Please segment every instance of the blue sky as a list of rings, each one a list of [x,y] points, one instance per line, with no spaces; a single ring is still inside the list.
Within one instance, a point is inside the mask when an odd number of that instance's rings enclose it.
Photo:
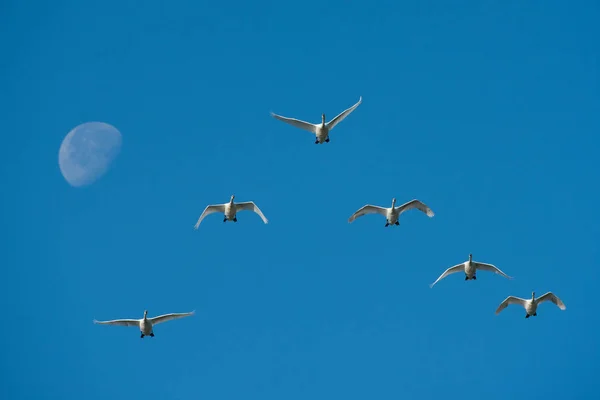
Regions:
[[[3,2],[0,18],[0,105],[2,109],[1,216],[3,325],[0,331],[0,397],[4,399],[347,399],[451,399],[598,398],[599,320],[593,293],[598,281],[600,100],[597,1],[376,1],[228,2],[107,0],[102,2]],[[107,121],[123,133],[123,149],[108,173],[90,187],[72,188],[61,176],[57,160],[59,144],[72,127],[87,121]],[[314,122],[325,112],[329,119],[356,102],[361,95],[364,103],[332,132],[330,144],[315,145],[312,135],[269,117],[269,111]],[[415,210],[402,215],[400,227],[385,228],[381,216],[366,216],[348,225],[347,218],[365,203],[388,206],[394,196],[400,203],[418,197],[436,211],[433,219]],[[154,339],[140,339],[137,329],[94,325],[92,319],[140,318],[146,308],[150,315],[196,310],[196,316],[157,326]],[[252,213],[239,214],[238,223],[223,224],[221,216],[210,215],[195,232],[193,226],[205,205],[226,202],[232,193],[238,201],[255,200],[270,221],[266,226]],[[507,295],[526,296],[554,291],[568,306],[564,312],[548,302],[539,307],[538,317],[526,320],[523,309],[513,305],[496,317],[495,308]],[[446,268],[467,259],[469,253],[515,277],[513,282],[484,271],[467,283],[459,273],[428,287]]]

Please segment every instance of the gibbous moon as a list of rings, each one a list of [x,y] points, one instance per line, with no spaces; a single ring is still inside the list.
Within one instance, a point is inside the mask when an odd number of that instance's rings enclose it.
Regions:
[[[122,140],[121,133],[114,127],[109,124],[101,122],[89,122],[80,125],[71,130],[65,137],[60,147],[58,160],[61,172],[66,181],[75,188],[91,184],[105,174],[120,151]]]

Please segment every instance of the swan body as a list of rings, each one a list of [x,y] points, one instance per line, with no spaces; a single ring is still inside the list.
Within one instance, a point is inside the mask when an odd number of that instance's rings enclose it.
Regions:
[[[206,216],[216,212],[221,212],[224,214],[224,218],[223,222],[230,220],[237,223],[237,212],[246,210],[254,212],[259,215],[265,224],[268,224],[268,219],[263,214],[256,204],[253,201],[236,203],[234,201],[235,196],[233,194],[228,203],[207,206],[199,218],[194,227],[197,230],[201,222]]]
[[[476,280],[476,274],[477,270],[483,270],[493,272],[502,276],[508,279],[512,280],[513,278],[507,275],[495,266],[491,264],[476,262],[472,260],[472,254],[469,254],[469,260],[463,263],[454,266],[449,268],[440,275],[435,282],[430,285],[431,288],[438,282],[442,279],[451,274],[463,271],[465,274],[465,280]]]
[[[396,200],[397,199],[393,198],[391,207],[387,208],[371,205],[365,205],[350,216],[348,222],[351,223],[357,218],[369,214],[380,214],[386,218],[385,228],[391,225],[399,225],[399,215],[406,211],[414,208],[419,210],[426,214],[427,216],[432,217],[436,214],[426,205],[419,200],[415,199],[396,207],[395,208]]]
[[[327,143],[330,141],[329,136],[330,131],[360,105],[362,101],[362,95],[356,104],[340,113],[334,118],[330,122],[326,122],[326,118],[325,114],[322,114],[322,119],[321,123],[317,124],[310,123],[292,118],[281,116],[271,112],[271,115],[275,118],[296,127],[310,132],[316,135],[316,139],[315,144],[321,144],[325,142]]]
[[[141,339],[145,336],[154,337],[153,326],[168,321],[193,315],[195,311],[184,313],[174,313],[166,314],[151,318],[147,318],[147,310],[145,310],[143,319],[124,319],[105,321],[100,321],[94,320],[93,322],[96,324],[111,325],[139,327],[141,334]]]
[[[554,304],[558,306],[561,310],[565,310],[566,308],[565,304],[555,295],[551,292],[548,292],[541,296],[536,299],[535,296],[535,292],[532,292],[532,297],[528,299],[519,298],[514,296],[508,296],[498,307],[495,313],[497,315],[509,305],[513,304],[517,304],[522,306],[526,309],[526,314],[525,318],[529,318],[531,316],[537,316],[537,309],[538,305],[546,301],[550,301]]]

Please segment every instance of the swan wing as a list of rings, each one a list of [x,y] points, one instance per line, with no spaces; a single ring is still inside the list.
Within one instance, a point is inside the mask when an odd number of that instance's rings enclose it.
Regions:
[[[399,210],[399,214],[403,213],[405,211],[415,208],[421,211],[426,214],[428,215],[426,216],[432,217],[435,215],[433,211],[425,204],[419,200],[418,199],[414,199],[402,205],[397,208]]]
[[[376,213],[387,217],[387,215],[388,209],[382,207],[370,205],[365,205],[354,213],[350,217],[348,221],[350,223],[354,221],[357,218],[364,215]]]
[[[158,316],[152,318],[148,318],[152,325],[160,324],[161,323],[176,319],[187,317],[192,315],[196,312],[194,311],[186,313],[174,313],[166,314]]]
[[[565,310],[566,308],[565,304],[555,295],[551,292],[549,292],[537,298],[537,303],[539,304],[546,301],[550,301],[556,305],[562,310]]]
[[[95,320],[93,321],[95,324],[108,325],[125,326],[134,327],[139,327],[139,324],[140,320],[134,319],[119,319],[117,320],[103,321],[99,321]]]
[[[328,123],[326,124],[329,130],[331,130],[339,123],[344,119],[361,104],[362,100],[362,96],[361,96],[356,104],[342,112],[334,118]]]
[[[510,280],[514,279],[512,278],[514,277],[509,276],[503,272],[498,268],[495,266],[491,264],[477,262],[473,262],[476,268],[481,270],[493,272],[502,276]]]
[[[431,284],[430,285],[430,289],[431,288],[438,282],[447,276],[458,272],[464,271],[464,262],[460,264],[456,265],[449,268],[440,275],[436,280],[436,281]]]
[[[257,205],[254,202],[251,201],[247,202],[236,203],[236,210],[245,210],[252,211],[259,215],[265,224],[267,224],[268,220],[264,215]]]
[[[497,315],[509,305],[514,304],[518,304],[524,307],[525,307],[526,303],[526,300],[524,299],[513,296],[508,296],[498,307],[495,313]]]
[[[199,218],[197,222],[193,228],[197,230],[202,220],[208,215],[217,212],[224,212],[225,210],[225,204],[220,204],[218,205],[211,205],[207,206]]]
[[[281,121],[282,121],[299,128],[314,133],[312,134],[316,134],[316,125],[307,122],[292,118],[290,118],[278,115],[271,112],[271,115],[275,118]]]

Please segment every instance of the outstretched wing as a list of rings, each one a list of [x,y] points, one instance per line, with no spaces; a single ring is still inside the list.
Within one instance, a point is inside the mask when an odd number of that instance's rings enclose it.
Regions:
[[[477,262],[473,262],[473,263],[476,268],[481,270],[493,272],[502,276],[512,281],[513,277],[509,276],[502,271],[494,265],[485,263]]]
[[[464,263],[460,263],[462,264],[459,264],[449,268],[440,275],[436,280],[436,281],[431,284],[430,285],[430,289],[431,288],[438,282],[442,279],[451,274],[453,274],[459,272],[464,271]]]
[[[207,206],[199,218],[197,222],[193,228],[197,230],[202,220],[208,215],[217,212],[223,212],[225,211],[225,207],[224,203],[219,205],[211,205]]]
[[[139,327],[139,320],[133,319],[118,319],[120,320],[100,321],[94,320],[93,322],[96,324],[109,325],[124,326],[135,327]]]
[[[512,304],[518,304],[524,307],[525,307],[526,300],[524,299],[513,296],[508,296],[498,307],[495,313],[497,315],[509,305]]]
[[[236,210],[247,210],[252,211],[259,215],[265,224],[268,224],[268,220],[267,219],[259,208],[254,202],[251,201],[247,202],[236,203]]]
[[[550,301],[556,305],[562,310],[565,310],[566,308],[565,304],[555,295],[551,292],[549,292],[537,298],[537,303],[539,304],[546,301]]]
[[[148,318],[152,325],[160,324],[161,323],[176,319],[187,317],[192,315],[196,312],[194,311],[186,313],[174,313],[166,314],[151,318]]]
[[[329,130],[331,130],[339,123],[344,119],[361,104],[362,100],[362,96],[361,96],[356,104],[342,112],[334,118],[328,123],[326,124]]]
[[[421,211],[426,214],[430,217],[432,217],[435,215],[433,211],[425,204],[419,200],[415,199],[414,199],[396,208],[399,210],[399,214],[400,214],[408,210],[415,208]]]
[[[275,118],[279,120],[304,130],[314,133],[312,134],[316,134],[316,125],[307,122],[292,118],[285,117],[275,114],[271,111],[271,115]]]
[[[354,221],[357,218],[364,215],[376,213],[387,217],[387,213],[388,209],[382,207],[370,205],[365,205],[354,213],[350,217],[348,221],[350,223]]]

